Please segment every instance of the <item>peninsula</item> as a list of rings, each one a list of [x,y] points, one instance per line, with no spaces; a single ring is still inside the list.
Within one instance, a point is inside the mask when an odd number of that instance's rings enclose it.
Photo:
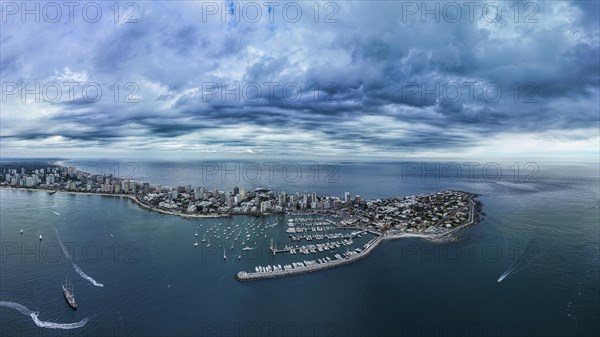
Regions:
[[[305,215],[310,217],[289,219],[287,231],[291,241],[327,240],[327,243],[304,246],[286,246],[281,250],[271,244],[271,251],[275,254],[283,252],[309,254],[352,245],[354,239],[368,234],[374,237],[360,247],[332,257],[300,261],[285,265],[257,266],[253,272],[240,271],[236,276],[237,280],[245,281],[288,276],[326,269],[350,263],[366,256],[385,240],[407,237],[434,239],[448,235],[477,222],[480,205],[474,194],[461,191],[447,191],[409,196],[400,196],[382,199],[364,199],[357,195],[353,198],[348,191],[342,196],[325,196],[316,194],[276,192],[266,188],[258,188],[251,191],[236,187],[229,192],[188,185],[168,187],[101,174],[94,174],[51,162],[47,167],[12,167],[4,163],[0,171],[0,187],[5,188],[102,195],[127,197],[145,209],[165,214],[192,218],[215,217],[225,217],[238,214],[261,216],[274,213],[286,213],[292,215]],[[343,234],[332,230],[348,231],[352,233]]]

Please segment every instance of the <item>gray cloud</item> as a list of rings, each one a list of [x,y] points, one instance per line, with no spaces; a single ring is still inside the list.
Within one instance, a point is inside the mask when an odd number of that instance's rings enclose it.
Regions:
[[[315,23],[305,3],[303,19],[291,24],[280,16],[271,24],[265,16],[260,22],[221,22],[217,16],[203,23],[200,3],[139,2],[139,23],[116,24],[108,17],[94,24],[76,19],[76,23],[5,23],[0,36],[2,43],[1,73],[4,82],[48,82],[66,73],[66,68],[102,85],[104,94],[101,102],[90,102],[80,97],[69,102],[28,104],[26,110],[18,98],[2,105],[2,140],[34,141],[57,135],[75,141],[109,144],[175,140],[192,145],[218,146],[222,149],[259,148],[284,153],[290,150],[289,139],[283,137],[293,131],[311,137],[296,137],[298,148],[327,147],[338,153],[364,148],[369,153],[391,154],[424,150],[465,149],[486,138],[505,133],[528,133],[586,129],[598,122],[599,56],[598,2],[538,2],[537,23],[515,23],[506,7],[501,22],[490,23],[480,18],[472,23],[465,17],[457,23],[421,21],[419,15],[403,22],[402,4],[391,2],[339,2],[338,23]],[[235,100],[230,93],[222,102],[220,92],[205,100],[202,84],[213,83],[232,85],[237,80],[252,92],[254,84],[263,88],[260,97]],[[121,102],[127,95],[122,86],[129,81],[139,85],[139,104],[125,104]],[[288,83],[303,89],[297,100],[289,99],[279,88]],[[488,86],[487,95],[499,86],[503,94],[496,100],[486,96],[482,87]],[[118,102],[111,101],[115,81],[122,87]],[[18,122],[23,110],[31,124],[26,129]],[[268,95],[265,83],[280,83],[272,96]],[[452,88],[461,88],[460,98],[454,98]],[[438,93],[422,92],[440,86]]]

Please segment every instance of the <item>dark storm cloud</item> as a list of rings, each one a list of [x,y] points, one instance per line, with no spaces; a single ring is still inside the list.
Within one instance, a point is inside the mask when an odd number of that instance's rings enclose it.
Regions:
[[[471,22],[465,17],[457,23],[422,21],[419,15],[404,21],[401,3],[373,2],[340,3],[340,23],[327,25],[307,19],[296,23],[282,22],[237,23],[203,22],[200,6],[193,2],[180,4],[160,3],[155,7],[141,2],[140,23],[116,25],[110,22],[82,26],[81,30],[55,25],[49,33],[53,47],[49,52],[47,44],[19,43],[42,31],[39,27],[26,25],[21,29],[3,29],[2,76],[9,79],[45,80],[64,73],[66,67],[102,84],[134,82],[140,87],[140,103],[134,105],[95,103],[79,99],[50,107],[59,110],[37,120],[36,129],[51,124],[50,130],[29,132],[13,124],[3,132],[8,139],[35,140],[50,136],[62,136],[70,140],[95,141],[107,144],[130,137],[149,137],[158,140],[191,135],[201,144],[229,147],[272,148],[281,152],[287,151],[287,143],[262,139],[267,129],[275,136],[292,130],[312,135],[311,140],[301,139],[308,146],[326,142],[340,151],[362,147],[383,153],[467,147],[481,139],[504,133],[527,133],[588,128],[598,122],[599,73],[598,2],[550,2],[538,2],[538,23],[515,23],[507,2],[501,20],[491,23],[481,19]],[[206,83],[230,87],[237,81],[242,85],[241,95],[221,95],[220,89],[207,97]],[[301,95],[293,99],[280,89],[287,84],[301,89]],[[482,88],[501,88],[502,94],[496,99]],[[271,96],[264,83],[279,83]],[[243,129],[243,136],[229,133],[231,128]],[[248,97],[248,85],[262,87],[258,97],[251,86]],[[3,111],[3,120],[11,122],[10,112]],[[65,57],[55,55],[57,50],[64,51]],[[461,90],[458,98],[453,95],[456,88]]]

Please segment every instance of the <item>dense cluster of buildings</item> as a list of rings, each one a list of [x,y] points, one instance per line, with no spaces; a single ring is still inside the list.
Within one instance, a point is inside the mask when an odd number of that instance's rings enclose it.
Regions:
[[[464,224],[469,220],[473,195],[467,192],[453,191],[444,191],[435,193],[384,199],[368,200],[365,208],[353,208],[340,211],[345,220],[341,222],[344,226],[360,228],[369,227],[381,231],[390,229],[408,232],[421,232],[434,234]]]
[[[361,228],[369,227],[375,230],[383,231],[391,229],[413,232],[429,232],[454,227],[467,222],[469,215],[469,203],[473,196],[467,192],[447,191],[422,195],[371,200],[364,200],[357,194],[354,198],[347,191],[343,197],[329,196],[321,196],[316,193],[295,193],[277,192],[261,188],[250,191],[236,187],[232,191],[227,192],[188,185],[173,187],[166,187],[100,174],[84,172],[72,167],[53,165],[48,167],[24,168],[1,168],[0,185],[14,187],[66,191],[126,195],[133,195],[138,202],[153,209],[181,214],[194,215],[244,214],[255,215],[282,212],[296,212],[329,214],[341,217],[343,226]]]
[[[353,205],[360,206],[366,206],[365,202],[358,196],[351,198],[349,193],[345,194],[344,198],[324,196],[319,196],[315,193],[291,194],[284,192],[275,192],[268,189],[255,189],[251,191],[236,187],[229,192],[188,185],[182,185],[175,187],[169,187],[149,184],[102,174],[93,174],[78,170],[74,167],[54,166],[50,166],[42,168],[29,169],[3,168],[1,172],[0,185],[14,187],[44,189],[64,191],[115,194],[124,194],[135,195],[139,201],[152,207],[177,212],[189,214],[210,214],[217,213],[240,214],[260,214],[298,210],[317,211],[340,210]]]

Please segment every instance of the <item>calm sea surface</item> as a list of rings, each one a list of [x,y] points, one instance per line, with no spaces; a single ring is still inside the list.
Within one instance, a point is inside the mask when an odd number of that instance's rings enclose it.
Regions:
[[[129,167],[126,161],[68,161],[87,171],[109,173],[165,186],[184,184],[229,190],[235,185],[249,189],[262,186],[289,192],[305,192],[341,196],[347,191],[369,199],[455,189],[477,193],[486,211],[482,222],[460,232],[452,242],[434,243],[417,239],[387,241],[366,258],[348,266],[289,278],[243,283],[233,279],[239,270],[253,270],[256,265],[281,264],[315,257],[270,254],[268,250],[271,240],[282,246],[289,242],[285,233],[288,216],[276,215],[259,218],[242,216],[220,219],[185,219],[145,211],[125,198],[4,190],[0,190],[0,332],[5,336],[54,335],[93,336],[121,336],[188,335],[229,336],[468,335],[528,336],[533,335],[596,335],[599,330],[600,309],[599,232],[599,178],[597,165],[538,165],[536,170],[521,163],[518,175],[513,165],[489,165],[482,175],[483,162],[470,173],[465,165],[459,173],[455,166],[425,167],[415,164],[383,163],[294,164],[287,162],[272,163],[224,162],[136,162]],[[76,312],[68,308],[60,288],[66,277],[73,283],[79,308]],[[194,247],[196,230],[199,238],[211,240]],[[242,252],[244,245],[255,249]],[[335,252],[319,255],[333,257]]]

